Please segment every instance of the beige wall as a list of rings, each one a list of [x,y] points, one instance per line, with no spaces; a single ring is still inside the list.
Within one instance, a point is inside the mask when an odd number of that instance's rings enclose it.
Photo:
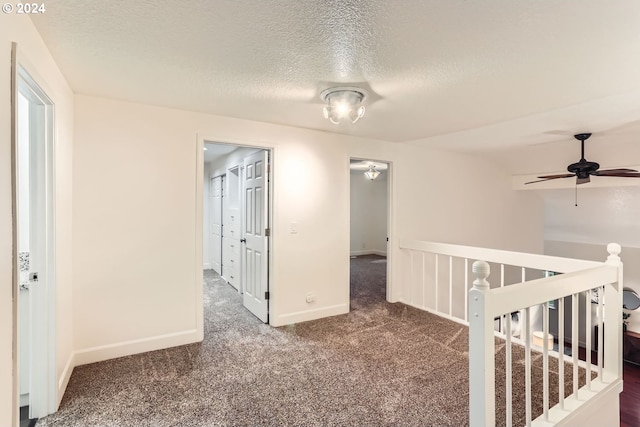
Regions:
[[[13,225],[11,218],[11,158],[10,145],[11,115],[10,96],[11,42],[17,42],[20,61],[55,104],[55,203],[56,293],[56,352],[56,375],[61,389],[65,388],[66,368],[70,362],[73,348],[72,333],[72,262],[71,253],[72,219],[71,210],[72,190],[73,124],[73,94],[32,24],[28,16],[0,14],[0,21],[0,149],[0,425],[7,426],[12,423],[12,332],[14,328],[12,313],[12,281],[11,276],[12,254],[11,231]]]

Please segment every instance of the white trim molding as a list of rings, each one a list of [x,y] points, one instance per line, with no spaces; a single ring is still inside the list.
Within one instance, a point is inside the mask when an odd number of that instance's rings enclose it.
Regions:
[[[196,329],[181,332],[134,340],[78,350],[73,353],[75,366],[78,366],[126,356],[184,345],[202,341],[202,338]]]
[[[272,319],[271,324],[273,326],[281,326],[313,320],[321,318],[349,313],[349,304],[340,304],[331,306],[314,309],[295,312],[278,316]]]

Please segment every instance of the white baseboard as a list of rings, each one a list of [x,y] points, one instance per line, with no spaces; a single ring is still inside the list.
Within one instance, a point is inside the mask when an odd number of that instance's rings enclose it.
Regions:
[[[72,373],[75,366],[75,352],[72,352],[69,356],[66,363],[62,373],[58,381],[58,390],[56,406],[55,411],[59,408],[60,404],[69,382]]]
[[[349,304],[340,304],[335,306],[324,307],[302,311],[290,313],[274,317],[270,322],[272,326],[276,327],[313,320],[321,318],[349,313]]]
[[[355,256],[372,255],[387,256],[387,255],[386,251],[370,250],[363,250],[359,251],[352,251],[350,252],[350,256]]]
[[[203,264],[203,270],[207,270],[212,269],[212,266],[210,262],[207,262]]]
[[[74,353],[74,361],[76,366],[122,357],[145,352],[163,349],[202,341],[202,337],[196,329],[176,333],[118,343],[79,350]]]

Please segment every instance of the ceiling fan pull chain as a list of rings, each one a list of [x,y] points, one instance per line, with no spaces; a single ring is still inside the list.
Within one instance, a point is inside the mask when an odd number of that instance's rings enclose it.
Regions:
[[[578,204],[577,202],[578,200],[578,186],[576,182],[575,189],[575,205],[577,208]]]

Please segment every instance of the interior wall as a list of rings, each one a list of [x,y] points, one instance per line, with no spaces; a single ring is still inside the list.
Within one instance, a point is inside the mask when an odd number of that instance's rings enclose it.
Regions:
[[[350,255],[377,254],[386,256],[387,250],[387,198],[388,172],[384,171],[373,181],[366,178],[363,171],[350,171]]]
[[[11,42],[17,42],[20,56],[34,78],[55,104],[55,148],[54,152],[55,212],[55,227],[56,275],[56,334],[55,363],[60,399],[70,372],[73,346],[72,301],[72,259],[71,255],[72,217],[71,209],[72,197],[73,121],[74,109],[72,92],[27,15],[0,14],[0,83],[0,131],[0,236],[4,236],[0,241],[0,338],[0,394],[0,425],[7,426],[12,425],[12,383],[9,379],[14,378],[12,359],[12,345],[14,324],[12,314],[12,243],[10,237],[12,232],[11,199],[11,108],[10,100]]]
[[[606,249],[606,244],[595,244],[561,241],[556,241],[546,240],[544,243],[545,254],[556,256],[589,260],[604,262],[609,254]],[[623,246],[620,256],[624,266],[624,287],[630,287],[640,294],[640,248],[635,247]],[[628,327],[630,331],[640,332],[640,309],[637,314],[634,312],[628,320]]]

